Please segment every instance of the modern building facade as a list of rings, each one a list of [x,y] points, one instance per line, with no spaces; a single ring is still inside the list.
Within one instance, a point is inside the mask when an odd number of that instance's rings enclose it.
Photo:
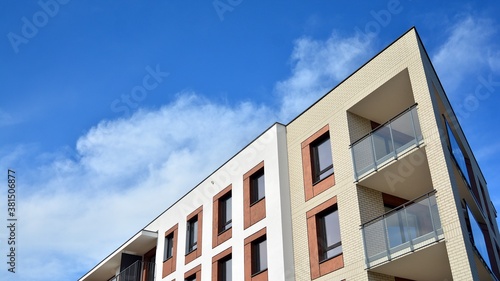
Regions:
[[[288,124],[276,123],[79,280],[81,281],[138,280],[352,280],[392,281],[418,280],[500,280],[500,241],[495,208],[490,199],[486,182],[416,31],[413,27]]]

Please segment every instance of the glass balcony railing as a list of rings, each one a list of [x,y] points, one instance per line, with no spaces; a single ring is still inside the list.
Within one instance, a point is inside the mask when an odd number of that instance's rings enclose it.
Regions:
[[[392,210],[373,220],[362,225],[362,229],[367,267],[369,268],[433,243],[443,238],[443,232],[438,212],[435,195],[434,191]]]
[[[380,126],[362,138],[351,145],[351,153],[352,153],[356,182],[361,177],[372,171],[377,170],[382,164],[391,159],[395,159],[405,150],[414,146],[418,146],[423,139],[417,115],[416,104],[384,124]]]
[[[117,275],[108,281],[154,281],[155,279],[154,271],[155,271],[155,262],[147,262],[137,261],[122,271]]]

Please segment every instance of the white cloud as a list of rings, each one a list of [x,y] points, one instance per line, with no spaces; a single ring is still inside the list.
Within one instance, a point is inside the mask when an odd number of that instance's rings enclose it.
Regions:
[[[24,280],[46,280],[47,267],[57,272],[65,272],[64,267],[80,273],[90,268],[125,241],[157,215],[195,185],[252,139],[265,129],[275,118],[269,109],[246,103],[231,107],[216,104],[191,93],[182,93],[175,102],[156,111],[140,111],[129,118],[101,122],[78,140],[76,160],[68,157],[58,159],[38,169],[41,177],[35,182],[23,183],[23,189],[18,190],[20,223],[19,240],[21,245],[19,255],[30,258],[20,260],[19,276]],[[59,280],[55,274],[51,280]]]
[[[291,56],[292,72],[290,77],[277,83],[275,89],[282,102],[282,107],[280,113],[281,120],[288,120],[307,108],[314,101],[323,95],[337,83],[355,70],[367,57],[371,52],[372,39],[357,34],[350,37],[342,37],[334,33],[326,40],[316,40],[304,37],[296,40],[293,52]]]
[[[455,24],[449,30],[449,36],[441,46],[439,46],[432,59],[440,78],[448,92],[452,93],[471,77],[475,79],[479,72],[485,69],[493,70],[494,68],[498,69],[500,58],[493,42],[496,36],[497,30],[496,23],[490,19],[482,18],[476,18],[468,16],[463,18]]]

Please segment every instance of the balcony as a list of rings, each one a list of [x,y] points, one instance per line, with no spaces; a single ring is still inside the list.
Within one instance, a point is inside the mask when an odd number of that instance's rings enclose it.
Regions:
[[[155,270],[155,262],[145,262],[137,261],[122,271],[117,275],[108,281],[155,281],[155,276],[154,274]]]
[[[368,269],[378,266],[399,257],[436,242],[444,238],[436,202],[435,190],[417,199],[407,203],[386,213],[385,214],[366,223],[361,226],[365,249],[366,263]]]
[[[376,171],[382,166],[391,160],[396,159],[402,154],[412,148],[420,145],[423,139],[417,115],[415,104],[387,122],[379,126],[371,132],[355,142],[351,146],[351,150],[354,168],[354,175],[356,181],[374,171]]]

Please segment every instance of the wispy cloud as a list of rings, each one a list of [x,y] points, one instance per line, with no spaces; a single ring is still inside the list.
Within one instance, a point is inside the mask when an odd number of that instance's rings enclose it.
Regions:
[[[37,169],[34,181],[24,183],[18,194],[20,224],[19,239],[21,243],[19,256],[30,258],[20,260],[19,280],[46,280],[44,273],[50,267],[56,272],[70,273],[63,268],[71,268],[80,274],[91,267],[191,188],[267,127],[274,118],[269,108],[248,103],[243,103],[233,107],[217,104],[192,93],[181,93],[176,101],[155,111],[140,110],[129,118],[103,121],[91,129],[78,140],[75,155],[64,157],[59,156]],[[3,163],[11,161],[18,155],[11,154]],[[55,274],[51,280],[59,280]]]
[[[470,15],[462,17],[448,29],[449,35],[443,44],[438,47],[432,60],[443,83],[448,92],[452,93],[461,85],[469,80],[471,73],[474,80],[478,73],[485,69],[494,70],[499,71],[500,58],[498,48],[493,42],[497,34],[498,27],[496,22],[487,18],[477,18]]]
[[[2,127],[12,125],[20,122],[20,120],[16,120],[11,114],[4,110],[3,111],[0,107],[0,127]]]
[[[291,58],[292,70],[290,77],[277,83],[275,89],[281,100],[280,118],[287,121],[302,111],[315,100],[326,93],[334,85],[360,66],[362,61],[367,59],[371,51],[373,38],[369,38],[360,34],[356,34],[349,37],[343,37],[333,32],[330,37],[325,40],[316,40],[311,38],[305,37],[296,40]]]

